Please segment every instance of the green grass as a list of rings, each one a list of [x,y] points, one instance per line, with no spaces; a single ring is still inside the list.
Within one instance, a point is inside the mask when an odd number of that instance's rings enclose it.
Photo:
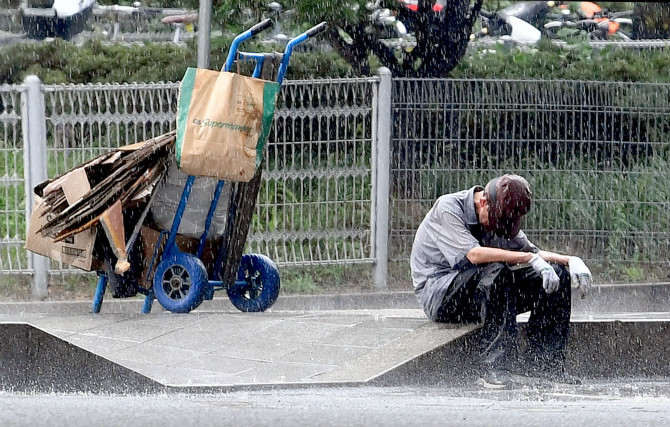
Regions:
[[[345,265],[298,267],[281,267],[280,272],[282,293],[291,294],[345,293],[368,292],[375,290],[372,277],[373,267],[369,265],[359,265],[349,264]]]
[[[60,300],[92,300],[97,283],[97,276],[93,273],[86,273],[82,272],[77,274],[69,274],[60,276],[52,277],[49,283],[48,289],[49,293],[49,299]]]
[[[21,301],[30,299],[31,295],[31,284],[29,276],[21,275],[0,275],[0,299],[7,301]]]
[[[606,169],[579,156],[561,169],[540,163],[535,164],[530,171],[516,171],[525,175],[531,183],[535,197],[534,206],[526,220],[527,230],[548,230],[549,234],[537,233],[531,239],[544,249],[583,256],[593,268],[599,282],[645,282],[667,280],[666,261],[669,257],[666,233],[670,223],[670,181],[664,152],[627,165],[627,172]],[[363,215],[362,225],[370,219],[366,202],[348,209],[343,201],[357,196],[347,192],[347,186],[331,183],[330,190],[338,192],[339,201],[328,206],[314,203],[321,198],[334,197],[322,188],[299,191],[313,198],[306,202],[290,182],[267,182],[260,193],[271,202],[260,209],[271,220],[262,222],[255,216],[254,224],[264,230],[320,230],[348,223],[352,217]],[[335,291],[342,286],[371,291],[373,285],[369,266],[340,266],[305,268],[282,268],[283,290],[288,293],[309,293]],[[423,182],[430,183],[423,196],[430,200],[429,194],[437,195],[447,191],[457,182],[484,183],[491,173],[476,170],[453,172],[434,168]],[[14,230],[20,236],[24,235],[25,220],[21,212],[0,215],[1,230]],[[95,283],[84,283],[78,278],[56,284],[60,294],[91,293]],[[408,289],[404,284],[410,284],[409,269],[405,267],[390,272],[389,282],[398,283],[401,288]],[[0,206],[12,207],[22,194],[0,187],[5,193]],[[3,297],[22,294],[9,278],[0,284]],[[404,226],[414,230],[422,215],[407,215]],[[11,254],[3,249],[0,253],[6,266]],[[404,213],[396,208],[392,214],[398,219]],[[553,230],[561,230],[566,237],[557,238]],[[361,191],[368,197],[369,189],[364,184]],[[335,217],[346,218],[343,223],[334,221]],[[422,205],[420,212],[425,214],[424,202],[416,202]],[[343,243],[329,242],[336,248]],[[308,247],[315,242],[302,242]],[[295,219],[298,207],[301,214]]]
[[[16,181],[12,182],[0,182],[0,238],[5,237],[19,237],[23,238],[25,235],[25,198],[23,187],[20,182]],[[24,179],[23,158],[23,151],[20,145],[12,143],[15,136],[13,133],[14,129],[10,126],[0,127],[0,177],[4,178],[20,180]]]
[[[311,274],[307,273],[297,274],[293,273],[286,276],[281,274],[281,289],[284,293],[291,294],[313,294],[318,292],[320,288],[319,288]]]
[[[407,230],[412,234],[437,196],[487,182],[490,178],[503,173],[518,173],[524,175],[530,182],[534,197],[533,207],[525,219],[525,228],[532,241],[544,249],[561,253],[582,256],[595,266],[598,281],[627,282],[667,281],[668,260],[670,256],[670,243],[667,237],[670,221],[670,176],[667,152],[658,151],[629,161],[625,166],[600,164],[595,159],[577,155],[557,166],[529,158],[522,161],[527,168],[520,169],[517,164],[510,162],[501,164],[498,169],[447,170],[439,163],[427,166],[418,173],[421,193],[419,200],[396,201],[393,207],[394,228]],[[412,241],[403,241],[399,257],[408,259]]]

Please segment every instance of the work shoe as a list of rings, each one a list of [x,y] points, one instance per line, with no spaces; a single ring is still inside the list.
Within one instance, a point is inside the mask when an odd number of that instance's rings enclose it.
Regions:
[[[478,378],[477,383],[485,388],[490,389],[509,389],[513,387],[513,382],[510,376],[506,371],[492,369],[484,371],[482,375]]]

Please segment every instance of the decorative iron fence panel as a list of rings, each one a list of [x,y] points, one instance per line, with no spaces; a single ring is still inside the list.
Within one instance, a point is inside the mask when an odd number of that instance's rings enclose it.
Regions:
[[[371,262],[371,162],[374,89],[378,78],[285,82],[277,106],[273,128],[269,137],[263,182],[248,239],[248,250],[270,255],[279,265],[304,265]],[[45,103],[47,175],[52,179],[103,153],[127,144],[146,140],[175,129],[179,83],[151,83],[147,84],[64,85],[42,86]],[[2,217],[2,254],[0,268],[6,273],[31,273],[25,261],[25,200],[29,190],[24,185],[20,108],[17,112],[8,107],[20,104],[20,94],[16,87],[6,87],[0,93],[7,108],[0,116],[3,128],[1,152],[2,168],[0,189],[4,194],[17,193],[18,197],[4,197],[0,210]],[[51,260],[50,275],[82,272]],[[13,206],[5,206],[12,200]]]
[[[527,176],[533,188],[534,206],[526,220],[525,229],[532,240],[547,250],[580,254],[592,262],[601,279],[611,281],[634,280],[666,280],[670,246],[668,231],[670,224],[670,85],[662,84],[567,81],[500,80],[426,80],[394,79],[394,113],[392,177],[391,259],[408,260],[415,229],[437,196],[487,182],[496,175],[512,172]]]
[[[21,101],[22,86],[0,85],[0,274],[7,273],[27,273],[29,269],[24,248],[26,206],[24,176],[23,139]]]
[[[175,128],[177,109],[178,83],[151,83],[147,84],[62,85],[44,86],[47,129],[48,177],[57,176],[103,153],[121,146],[142,141],[164,134]]]
[[[247,241],[250,251],[267,254],[280,265],[304,265],[373,262],[371,243],[373,120],[376,79],[340,79],[288,82],[283,85],[267,150],[266,165],[252,229]]]

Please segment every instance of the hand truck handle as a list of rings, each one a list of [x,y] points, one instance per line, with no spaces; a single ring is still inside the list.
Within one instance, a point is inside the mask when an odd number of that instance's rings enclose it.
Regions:
[[[251,28],[244,32],[236,36],[231,45],[228,56],[224,65],[222,71],[230,71],[232,68],[237,55],[238,47],[242,42],[273,26],[272,20],[268,18],[255,25]]]
[[[286,72],[291,54],[294,46],[305,41],[310,37],[312,37],[324,31],[328,28],[327,22],[324,21],[292,39],[287,43],[283,56],[282,61],[279,68],[277,76],[277,81],[281,83]]]
[[[248,30],[250,33],[250,37],[252,37],[265,30],[273,26],[272,20],[268,18],[258,23],[252,27]]]
[[[309,39],[309,37],[313,37],[323,32],[328,28],[328,24],[324,21],[311,28],[305,32],[306,35]]]

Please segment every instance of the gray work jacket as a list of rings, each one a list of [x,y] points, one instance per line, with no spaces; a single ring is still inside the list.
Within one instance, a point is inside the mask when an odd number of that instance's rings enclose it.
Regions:
[[[482,186],[475,186],[467,190],[440,196],[427,214],[417,230],[413,244],[410,262],[414,291],[427,316],[432,319],[436,318],[438,309],[443,303],[448,288],[460,270],[472,265],[466,256],[471,249],[481,246],[531,252],[537,253],[539,249],[529,241],[524,232],[520,231],[513,239],[501,238],[482,228],[477,217],[474,204],[474,192],[483,190]]]

